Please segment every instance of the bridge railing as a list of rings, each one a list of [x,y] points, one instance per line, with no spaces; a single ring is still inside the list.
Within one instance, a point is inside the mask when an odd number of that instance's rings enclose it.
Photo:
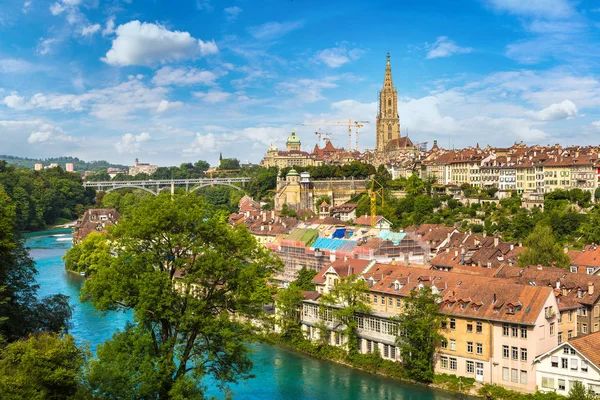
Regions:
[[[207,178],[162,180],[118,181],[89,181],[83,182],[83,187],[104,187],[127,186],[148,186],[175,185],[186,185],[207,184],[230,183],[247,183],[252,179],[248,177],[233,177],[231,178]]]

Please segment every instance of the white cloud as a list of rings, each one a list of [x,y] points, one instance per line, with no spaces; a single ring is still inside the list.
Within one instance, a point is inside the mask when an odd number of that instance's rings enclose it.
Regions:
[[[52,135],[52,133],[47,131],[45,132],[35,132],[30,135],[27,141],[31,144],[43,142],[45,142],[51,139]]]
[[[171,31],[161,25],[149,23],[145,23],[135,20],[119,26],[116,31],[117,36],[112,42],[112,47],[101,60],[112,66],[149,65],[161,63],[181,61],[217,53],[218,49],[214,41],[204,41],[194,38],[187,32]]]
[[[512,14],[520,16],[530,16],[546,18],[564,18],[572,15],[576,12],[568,0],[491,0],[487,0],[487,3],[495,9],[499,11],[505,11]]]
[[[41,68],[27,61],[22,59],[12,58],[7,58],[5,59],[0,59],[0,73],[28,73],[36,71]]]
[[[151,140],[151,136],[148,132],[144,132],[136,135],[129,133],[124,134],[121,138],[115,145],[116,150],[120,153],[132,153],[139,152],[143,144]]]
[[[21,152],[21,155],[25,151],[31,150],[29,145],[44,144],[39,149],[54,150],[58,147],[75,143],[75,139],[64,132],[60,127],[39,119],[34,119],[30,120],[0,120],[0,136],[5,142],[3,145],[3,150],[10,154],[15,151]]]
[[[304,20],[297,20],[299,21],[282,22],[284,23],[276,22],[269,22],[258,26],[250,27],[248,30],[251,35],[255,38],[261,40],[267,40],[276,39],[292,31],[302,27],[304,24]]]
[[[101,89],[96,89],[80,94],[51,94],[37,93],[29,99],[20,96],[16,93],[12,93],[1,101],[4,105],[17,110],[42,109],[51,110],[59,110],[69,112],[76,112],[87,111],[96,118],[111,120],[125,119],[142,112],[155,112],[170,90],[163,87],[150,88],[140,81],[141,77],[132,77],[129,81],[113,86]],[[177,106],[178,102],[173,102],[173,106]]]
[[[575,116],[579,113],[575,104],[569,100],[565,100],[561,102],[553,104],[539,111],[535,112],[531,112],[528,114],[539,120],[544,121],[553,121],[565,119],[570,118]]]
[[[209,12],[213,10],[213,7],[210,0],[196,0],[196,8],[201,11],[205,11]]]
[[[169,110],[175,109],[183,106],[183,103],[179,101],[170,102],[166,100],[162,100],[159,104],[156,110],[157,113],[163,113]]]
[[[473,49],[468,47],[462,47],[458,46],[455,42],[451,40],[446,36],[439,36],[433,44],[426,44],[425,49],[426,47],[427,52],[426,58],[429,59],[448,57],[458,54],[466,54],[472,52]]]
[[[82,28],[81,33],[82,36],[91,36],[100,31],[101,27],[101,25],[99,24],[92,24],[94,25],[89,25]]]
[[[42,55],[46,55],[47,54],[51,51],[52,47],[52,46],[56,41],[56,39],[52,38],[46,38],[48,39],[41,38],[36,50],[38,54]]]
[[[320,62],[323,63],[332,68],[336,68],[341,66],[349,62],[358,59],[363,53],[364,55],[364,50],[356,48],[352,49],[348,49],[344,44],[338,47],[325,49],[320,51],[315,54],[315,59]]]
[[[336,88],[338,85],[334,82],[339,79],[336,77],[327,77],[322,79],[299,79],[286,82],[282,82],[277,85],[277,89],[281,93],[294,95],[296,99],[303,103],[311,103],[326,99],[321,92],[326,89]]]
[[[211,90],[207,92],[193,92],[193,96],[200,98],[205,102],[214,104],[215,103],[220,103],[226,101],[231,95],[231,93],[226,92],[219,90]]]
[[[236,20],[239,15],[239,14],[244,10],[239,7],[235,6],[231,6],[233,7],[228,7],[224,9],[224,11],[226,15],[228,20],[232,21]]]
[[[195,138],[193,142],[188,147],[184,149],[184,153],[191,154],[202,154],[206,152],[215,152],[219,150],[219,142],[216,135],[212,133],[203,134],[197,133]]]
[[[205,85],[214,85],[218,75],[213,72],[204,70],[200,70],[193,68],[182,67],[176,68],[165,66],[158,70],[152,80],[155,85],[162,86],[174,85],[181,86],[202,84]]]
[[[106,23],[105,27],[102,32],[102,36],[106,36],[114,33],[115,31],[115,18],[116,17],[112,16],[110,17],[109,17]]]
[[[600,129],[600,121],[595,121],[591,123],[592,127],[599,129]]]
[[[26,0],[23,5],[22,12],[25,14],[27,14],[31,8],[32,2],[31,0]]]

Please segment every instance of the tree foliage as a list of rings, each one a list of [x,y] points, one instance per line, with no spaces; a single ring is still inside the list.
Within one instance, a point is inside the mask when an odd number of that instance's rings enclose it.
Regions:
[[[318,271],[304,267],[302,267],[298,272],[297,279],[291,284],[297,287],[301,290],[307,291],[311,291],[315,289],[315,285],[312,280],[316,275]]]
[[[73,399],[82,389],[82,374],[88,355],[87,351],[77,346],[72,335],[62,337],[57,334],[45,333],[39,333],[9,344],[0,351],[0,393],[2,398],[8,400],[20,400]]]
[[[580,381],[573,381],[569,390],[567,398],[569,400],[596,400],[598,397],[589,387],[586,391],[585,385]]]
[[[263,305],[271,302],[272,291],[267,287],[267,280],[280,265],[267,250],[260,246],[244,227],[233,228],[227,225],[227,213],[216,212],[193,194],[172,196],[165,194],[146,198],[107,233],[112,245],[112,255],[108,263],[93,263],[88,267],[91,277],[83,287],[81,297],[102,311],[128,309],[133,309],[136,326],[114,337],[104,350],[114,358],[114,353],[128,352],[127,358],[137,353],[145,358],[122,363],[128,374],[150,380],[155,379],[150,370],[160,372],[160,381],[149,389],[155,399],[168,399],[173,390],[190,390],[189,379],[198,382],[209,374],[221,386],[249,377],[252,365],[248,357],[248,350],[244,342],[250,339],[253,328],[232,315],[252,319],[263,316]],[[103,368],[100,364],[92,366],[91,375],[118,380],[124,372],[112,367]],[[102,395],[104,389],[97,384],[94,395]],[[132,340],[139,350],[130,351]],[[86,259],[94,259],[83,254]]]
[[[71,315],[71,309],[65,296],[61,294],[38,299],[37,292],[38,287],[35,283],[36,266],[24,246],[24,241],[15,230],[15,221],[17,208],[0,185],[0,301],[0,315],[7,320],[0,326],[0,336],[9,341],[14,341],[36,331],[59,331],[68,328]]]
[[[551,227],[539,224],[534,229],[524,242],[526,249],[519,257],[519,266],[539,265],[546,266],[556,266],[565,268],[569,266],[570,261],[568,256],[563,250],[562,246],[556,242],[554,234]]]
[[[353,273],[345,277],[340,277],[339,281],[331,288],[330,292],[322,295],[319,299],[322,309],[330,308],[334,319],[338,323],[333,328],[334,332],[340,328],[348,339],[347,345],[348,350],[351,355],[357,352],[358,337],[357,334],[358,324],[354,317],[358,314],[367,314],[370,310],[370,306],[365,300],[365,296],[369,289],[365,281]]]
[[[404,299],[402,312],[397,318],[399,335],[396,342],[402,356],[404,369],[408,377],[419,382],[428,383],[433,381],[435,364],[434,357],[443,337],[439,332],[444,316],[440,313],[438,303],[439,295],[434,294],[429,286],[425,286],[417,291],[411,291],[410,296]]]

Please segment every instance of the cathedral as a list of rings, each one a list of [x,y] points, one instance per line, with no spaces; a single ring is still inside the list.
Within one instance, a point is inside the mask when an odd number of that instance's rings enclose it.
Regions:
[[[386,68],[383,87],[379,94],[379,102],[378,113],[376,117],[376,146],[374,154],[374,164],[388,163],[415,153],[416,148],[408,136],[402,137],[400,132],[400,121],[398,111],[398,98],[397,91],[393,84],[390,57],[389,52],[387,55]]]

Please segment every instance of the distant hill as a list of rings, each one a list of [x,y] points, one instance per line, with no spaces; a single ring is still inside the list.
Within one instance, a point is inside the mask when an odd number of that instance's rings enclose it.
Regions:
[[[74,157],[61,157],[42,159],[37,159],[11,156],[9,155],[0,155],[0,160],[4,160],[10,164],[18,167],[33,170],[36,163],[41,163],[46,166],[54,162],[64,169],[66,163],[73,163],[76,171],[91,171],[95,172],[112,167],[119,168],[123,168],[127,167],[123,165],[113,164],[103,160],[87,162]]]

